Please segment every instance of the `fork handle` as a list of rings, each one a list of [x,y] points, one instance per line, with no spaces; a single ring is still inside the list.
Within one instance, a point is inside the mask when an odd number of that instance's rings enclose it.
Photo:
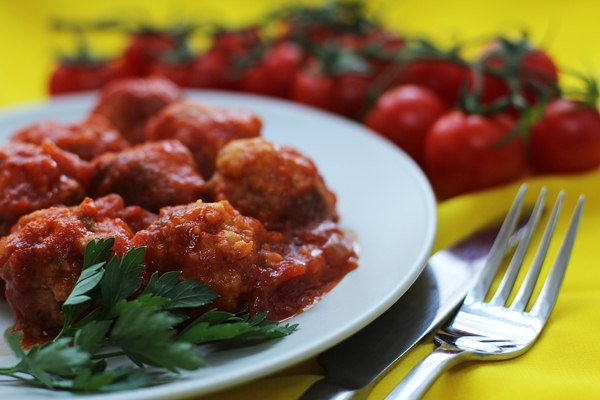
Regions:
[[[410,371],[410,372],[394,389],[384,400],[415,400],[419,399],[424,395],[440,374],[455,364],[459,363],[467,354],[464,350],[448,347],[441,345],[433,351]]]
[[[325,378],[316,382],[308,388],[298,400],[364,400],[371,389],[371,385],[356,390],[350,389],[334,382],[330,382]]]

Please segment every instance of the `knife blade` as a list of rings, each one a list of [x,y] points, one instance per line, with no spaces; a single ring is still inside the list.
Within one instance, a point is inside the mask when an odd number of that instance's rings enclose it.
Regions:
[[[370,324],[349,338],[324,352],[316,358],[325,371],[325,377],[316,382],[305,391],[299,400],[335,400],[364,399],[378,379],[394,366],[403,355],[437,327],[450,315],[462,301],[482,268],[500,228],[500,224],[480,230],[465,239],[446,249],[441,250],[430,257],[423,271],[406,293],[384,313]],[[526,220],[519,220],[511,241],[516,242],[523,231]]]

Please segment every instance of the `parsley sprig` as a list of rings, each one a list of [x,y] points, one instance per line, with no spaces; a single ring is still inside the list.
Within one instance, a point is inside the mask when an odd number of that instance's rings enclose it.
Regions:
[[[123,390],[155,385],[174,379],[180,370],[194,370],[208,365],[197,345],[219,341],[229,341],[242,344],[252,340],[274,339],[289,335],[297,329],[296,325],[282,325],[265,319],[265,315],[240,315],[213,309],[205,312],[192,320],[184,309],[206,307],[218,296],[206,286],[195,280],[181,281],[180,272],[154,273],[143,289],[141,275],[145,251],[143,247],[131,249],[121,258],[111,255],[114,238],[90,241],[85,250],[82,272],[69,296],[63,304],[64,324],[60,333],[51,342],[32,346],[27,352],[21,347],[22,333],[7,329],[5,336],[11,349],[20,361],[12,367],[0,368],[0,375],[9,376],[32,385],[54,389],[86,392]],[[122,359],[115,366],[110,366],[108,360],[115,357]]]

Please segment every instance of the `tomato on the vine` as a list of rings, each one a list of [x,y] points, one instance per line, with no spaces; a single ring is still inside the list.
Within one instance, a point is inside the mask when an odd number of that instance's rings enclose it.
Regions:
[[[364,1],[328,1],[318,6],[307,6],[299,5],[282,9],[277,15],[283,26],[282,38],[300,43],[304,46],[321,45],[325,43],[337,42],[338,38],[344,35],[352,35],[359,36],[378,27],[377,23],[367,16]]]
[[[600,116],[595,106],[567,99],[556,99],[548,104],[542,117],[532,126],[529,139],[529,148],[532,167],[537,173],[566,173],[586,171],[598,167],[600,163]]]
[[[53,71],[50,77],[48,90],[51,95],[101,89],[107,83],[112,80],[123,77],[122,71],[117,63],[110,61],[62,61]]]
[[[291,98],[296,101],[352,118],[357,118],[364,112],[367,104],[367,95],[372,81],[369,72],[368,62],[358,54],[335,46],[327,46],[322,48],[320,53],[306,62],[304,66],[296,75],[292,84]]]
[[[261,46],[261,41],[256,28],[248,28],[237,30],[219,30],[213,34],[213,41],[209,49],[205,52],[197,56],[192,69],[192,73],[190,79],[190,86],[195,87],[228,90],[238,90],[243,73],[243,67],[240,66],[246,59],[250,57],[250,53]]]
[[[240,90],[247,92],[286,98],[290,96],[292,83],[296,74],[300,68],[302,64],[304,56],[302,51],[299,46],[291,42],[282,42],[274,45],[265,51],[261,59],[254,65],[249,68],[244,72],[240,82]]]
[[[458,110],[448,112],[438,119],[428,133],[425,144],[425,170],[439,198],[447,198],[464,193],[514,181],[524,174],[526,166],[526,157],[525,148],[519,136],[506,141],[514,126],[514,119],[504,114],[489,116],[470,114]]]
[[[165,53],[160,57],[154,61],[148,75],[156,76],[160,76],[168,79],[179,86],[184,87],[189,87],[193,86],[194,78],[196,55],[190,50],[186,35],[176,37],[176,43],[173,49]]]
[[[516,105],[522,109],[538,104],[540,100],[544,100],[558,96],[558,69],[551,57],[543,50],[532,47],[526,38],[516,41],[500,38],[493,43],[492,47],[482,54],[480,59],[486,71],[482,96],[483,103],[490,103],[515,94],[510,91],[518,90],[526,104]]]
[[[193,65],[189,86],[199,88],[205,88],[231,90],[235,89],[239,79],[233,74],[230,63],[225,56],[218,52],[207,52],[197,57]]]
[[[195,65],[194,60],[182,60],[178,61],[174,60],[162,60],[155,63],[149,75],[152,76],[160,76],[168,79],[179,86],[186,87],[192,86]]]
[[[370,83],[369,77],[365,75],[352,73],[348,73],[336,76],[330,75],[326,75],[315,70],[306,69],[299,72],[295,77],[292,88],[292,99],[298,102],[306,104],[352,118],[358,117],[365,107],[366,101],[366,96]]]
[[[128,76],[142,77],[147,76],[151,71],[156,61],[174,49],[177,45],[177,41],[175,36],[167,32],[149,29],[144,29],[131,34],[129,42],[123,52],[122,57],[124,68]]]
[[[471,73],[468,67],[460,62],[448,59],[426,59],[425,58],[411,60],[406,67],[402,70],[399,81],[403,84],[409,84],[427,87],[436,93],[449,108],[457,105],[461,91],[469,82]]]
[[[431,126],[446,110],[445,105],[437,95],[427,88],[413,85],[402,85],[384,92],[367,116],[364,121],[367,126],[389,139],[409,154],[418,164],[423,165],[423,150],[426,136]]]
[[[209,52],[219,52],[229,57],[234,57],[245,56],[247,53],[261,44],[261,40],[258,28],[254,27],[249,27],[244,29],[232,30],[222,29],[213,33],[212,42]]]

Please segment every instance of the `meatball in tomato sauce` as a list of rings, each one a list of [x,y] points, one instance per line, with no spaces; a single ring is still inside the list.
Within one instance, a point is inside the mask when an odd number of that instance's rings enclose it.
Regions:
[[[215,174],[207,185],[207,196],[213,200],[228,199],[242,214],[258,218],[268,229],[275,230],[288,229],[325,220],[337,220],[335,195],[327,188],[314,163],[307,157],[291,147],[274,144],[262,138],[254,138],[234,141],[225,146],[218,155]]]
[[[96,201],[87,198],[80,205],[72,207],[53,207],[37,211],[22,217],[12,229],[10,234],[0,239],[0,276],[5,282],[5,296],[16,316],[15,330],[23,331],[25,343],[43,342],[51,339],[61,330],[64,318],[60,307],[72,290],[81,272],[85,248],[89,241],[101,238],[115,238],[113,251],[120,256],[130,249],[130,240],[133,234],[130,228],[122,219],[108,216],[121,210],[105,208],[115,202]]]
[[[252,112],[246,110],[208,106],[197,102],[187,101],[180,101],[172,104],[164,109],[148,123],[147,132],[149,140],[176,139],[181,141],[192,152],[204,178],[208,179],[213,174],[215,167],[215,160],[220,149],[229,142],[236,139],[255,137],[259,136],[262,128],[262,120]]]
[[[43,141],[48,140],[54,143],[60,148],[78,155],[82,159],[90,161],[95,157],[107,152],[118,152],[130,146],[127,141],[108,119],[100,115],[92,115],[81,123],[67,124],[51,120],[40,122],[25,128],[14,134],[11,138],[11,140],[36,144],[41,144]]]
[[[301,312],[315,303],[344,276],[356,267],[356,254],[352,243],[335,223],[329,221],[309,228],[287,233],[267,230],[258,220],[243,215],[226,201],[208,203],[198,202],[186,205],[163,208],[156,222],[136,234],[132,240],[133,246],[146,246],[146,273],[176,271],[182,271],[182,279],[199,281],[206,284],[219,295],[213,305],[219,309],[235,313],[246,308],[252,315],[266,312],[269,319],[281,320]]]
[[[116,193],[122,196],[127,205],[137,205],[152,211],[158,211],[161,207],[192,202],[197,200],[204,189],[205,181],[198,172],[193,158],[188,149],[175,139],[155,142],[150,142],[138,145],[118,153],[108,153],[96,158],[94,162],[94,175],[90,187],[90,191],[94,197],[112,193]]]
[[[139,232],[134,236],[133,242],[134,246],[146,246],[146,267],[149,271],[157,271],[161,274],[172,270],[182,270],[182,279],[194,279],[209,285],[219,296],[214,303],[219,309],[234,312],[240,311],[246,306],[251,289],[260,280],[259,255],[269,234],[259,221],[242,215],[226,201],[211,203],[199,201],[191,204],[163,208],[156,222],[147,229]]]
[[[146,124],[149,118],[171,103],[182,98],[182,92],[180,88],[170,81],[162,78],[120,79],[110,83],[102,90],[100,97],[92,113],[106,117],[125,137],[132,144],[140,143],[146,140]]]
[[[251,313],[267,312],[270,319],[281,320],[299,314],[316,303],[328,292],[348,273],[358,267],[358,257],[354,243],[335,222],[325,221],[319,224],[290,231],[278,238],[273,238],[269,243],[270,252],[263,252],[261,262],[261,279],[252,289],[250,295],[251,303],[247,306]]]
[[[16,222],[19,217],[39,209],[61,204],[66,205],[78,204],[84,197],[85,191],[91,172],[91,166],[75,155],[64,151],[58,148],[51,142],[44,142],[42,146],[25,143],[9,142],[0,147],[0,234],[6,233],[12,224]]]
[[[139,206],[126,206],[122,197],[116,194],[110,194],[93,200],[93,205],[98,209],[98,215],[104,218],[114,219],[118,218],[124,221],[129,226],[130,230],[134,233],[146,228],[150,225],[157,219],[157,215]]]

